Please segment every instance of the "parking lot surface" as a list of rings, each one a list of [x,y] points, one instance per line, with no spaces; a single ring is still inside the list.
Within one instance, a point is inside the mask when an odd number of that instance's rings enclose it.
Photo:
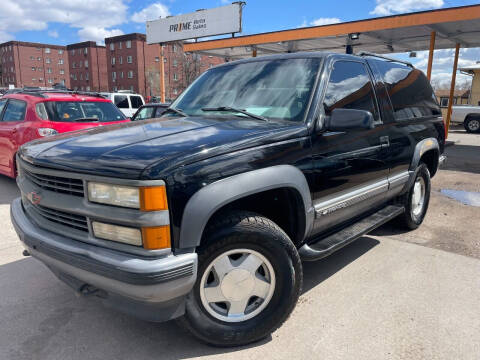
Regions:
[[[0,359],[188,359],[193,358],[240,359],[478,359],[480,352],[480,275],[480,250],[479,229],[480,207],[467,205],[442,193],[442,189],[459,190],[475,194],[480,192],[480,135],[467,134],[459,128],[453,130],[448,138],[456,144],[447,148],[448,164],[433,180],[430,207],[424,223],[418,230],[405,233],[388,224],[322,261],[304,264],[305,281],[303,293],[295,310],[287,322],[267,340],[246,347],[226,349],[209,347],[198,342],[172,322],[159,324],[143,322],[103,307],[94,300],[78,297],[35,259],[23,257],[21,247],[9,219],[9,203],[19,194],[14,181],[0,176]]]

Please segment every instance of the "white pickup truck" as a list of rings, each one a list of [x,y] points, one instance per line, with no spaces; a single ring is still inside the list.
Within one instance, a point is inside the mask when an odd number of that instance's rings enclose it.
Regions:
[[[465,128],[467,132],[474,133],[480,133],[480,106],[462,105],[453,105],[452,110],[451,123],[463,123]]]

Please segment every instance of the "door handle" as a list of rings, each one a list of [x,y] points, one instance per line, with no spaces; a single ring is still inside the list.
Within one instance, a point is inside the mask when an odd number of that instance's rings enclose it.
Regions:
[[[391,145],[390,144],[389,136],[381,136],[380,139],[380,143],[382,150],[383,148],[387,148]]]

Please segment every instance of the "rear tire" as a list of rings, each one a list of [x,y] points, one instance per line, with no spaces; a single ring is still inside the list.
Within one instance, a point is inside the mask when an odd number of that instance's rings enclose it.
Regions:
[[[469,116],[465,119],[464,124],[464,126],[465,130],[469,133],[480,133],[480,117],[475,117]]]
[[[421,163],[417,168],[414,175],[414,181],[408,192],[401,198],[400,202],[405,208],[405,212],[397,218],[397,222],[401,227],[412,230],[418,228],[423,221],[427,211],[429,203],[431,187],[430,177],[430,173],[426,164]]]
[[[197,280],[192,291],[187,298],[185,315],[179,319],[180,324],[201,340],[214,346],[235,346],[244,345],[264,338],[277,329],[288,317],[294,308],[300,294],[303,278],[301,261],[296,248],[284,231],[272,221],[258,214],[249,212],[234,212],[222,218],[207,229],[198,252],[199,256],[199,266]]]

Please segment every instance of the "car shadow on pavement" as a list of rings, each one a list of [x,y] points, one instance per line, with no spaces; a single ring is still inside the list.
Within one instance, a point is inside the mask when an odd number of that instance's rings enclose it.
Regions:
[[[358,239],[352,243],[329,256],[321,260],[310,262],[303,262],[304,279],[303,288],[303,293],[307,292],[339,271],[369,251],[380,243],[379,241],[367,236],[365,236]]]
[[[454,144],[453,146],[447,148],[445,152],[447,156],[447,161],[442,167],[443,170],[461,171],[480,174],[480,163],[478,159],[479,154],[480,150],[480,146]]]
[[[16,198],[20,196],[20,192],[17,186],[15,179],[10,178],[2,175],[0,175],[0,205],[3,204],[9,204]]]
[[[68,359],[95,359],[100,353],[102,359],[184,359],[203,356],[225,354],[262,345],[271,341],[271,336],[259,342],[247,346],[231,348],[218,348],[206,345],[196,340],[173,321],[165,323],[151,323],[139,320],[105,307],[96,299],[75,296],[73,291],[54,277],[47,268],[34,259],[30,257],[14,261],[0,266],[0,307],[2,311],[0,315],[0,323],[8,324],[8,329],[0,329],[0,359],[31,359],[34,353],[38,359],[60,359],[62,354],[68,353]],[[379,244],[377,240],[367,237],[362,237],[326,259],[304,264],[304,292],[308,291],[339,271]]]

